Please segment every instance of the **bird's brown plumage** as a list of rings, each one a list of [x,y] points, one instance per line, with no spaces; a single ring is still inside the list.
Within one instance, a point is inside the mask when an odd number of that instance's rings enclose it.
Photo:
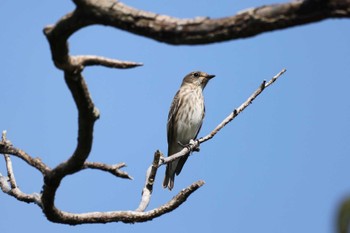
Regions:
[[[187,145],[191,140],[196,138],[201,128],[205,113],[204,98],[202,92],[209,80],[215,76],[213,75],[209,75],[203,72],[197,71],[186,75],[179,90],[176,94],[171,105],[168,117],[167,129],[168,149],[168,156],[175,154],[183,149],[183,145]],[[179,175],[189,155],[183,157],[172,162],[167,165],[165,176],[163,183],[163,188],[167,187],[171,190],[174,186],[175,174]]]

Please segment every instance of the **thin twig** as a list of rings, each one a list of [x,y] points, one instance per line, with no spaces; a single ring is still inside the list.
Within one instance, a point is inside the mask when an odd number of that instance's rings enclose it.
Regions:
[[[8,176],[7,178],[1,175],[1,172],[0,175],[0,187],[3,192],[8,194],[14,197],[18,200],[29,203],[35,203],[41,207],[42,207],[41,198],[40,194],[35,193],[33,194],[27,194],[23,192],[18,188],[15,177],[12,165],[12,162],[10,158],[10,155],[6,154],[4,154],[4,155],[6,166]],[[2,133],[1,143],[5,144],[11,144],[6,138],[6,133],[5,129]]]
[[[7,172],[10,185],[11,189],[15,189],[17,186],[14,174],[11,160],[9,155],[8,154],[4,154],[4,156]],[[4,143],[8,143],[7,139],[6,138],[6,131],[5,129],[2,133],[2,136],[1,141]]]
[[[283,69],[276,75],[270,80],[268,82],[264,81],[262,83],[256,91],[243,103],[236,109],[232,112],[213,130],[207,135],[197,140],[193,141],[192,142],[192,143],[185,147],[179,152],[165,158],[165,157],[161,158],[160,165],[166,164],[175,160],[190,153],[192,151],[199,147],[200,144],[211,139],[212,138],[224,127],[236,117],[253,102],[254,99],[258,96],[268,87],[276,81],[282,74],[286,72],[286,69]]]
[[[202,143],[212,138],[226,125],[230,122],[242,112],[252,103],[254,99],[262,93],[265,89],[267,87],[274,83],[282,74],[286,72],[286,69],[284,69],[281,71],[270,80],[266,83],[266,81],[263,81],[262,83],[256,91],[243,103],[236,109],[225,118],[214,130],[204,137],[203,137],[199,139],[199,143]]]
[[[9,155],[8,154],[4,154],[4,155],[6,166],[8,177],[11,189],[15,189],[17,186],[17,185],[14,174],[11,160]]]
[[[84,55],[80,56],[71,56],[72,62],[78,64],[84,67],[87,66],[91,66],[98,65],[107,67],[112,68],[117,68],[122,69],[133,68],[137,66],[142,66],[142,63],[138,63],[134,62],[117,60],[118,59],[112,59],[100,56],[88,55]]]
[[[31,156],[22,150],[14,147],[8,140],[4,141],[1,141],[0,144],[0,151],[4,153],[4,154],[8,154],[13,155],[21,159],[34,168],[35,168],[40,172],[43,174],[47,174],[45,173],[51,169],[46,165],[46,164],[42,162],[40,158],[35,158]]]
[[[111,165],[106,164],[98,162],[85,162],[82,169],[86,169],[88,168],[92,169],[96,169],[109,172],[117,177],[122,178],[133,180],[133,177],[129,176],[130,175],[126,172],[121,170],[120,169],[127,166],[126,165],[125,163],[122,163]]]

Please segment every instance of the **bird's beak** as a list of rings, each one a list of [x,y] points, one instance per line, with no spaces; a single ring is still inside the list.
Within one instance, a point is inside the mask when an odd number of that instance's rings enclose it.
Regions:
[[[215,77],[215,75],[207,75],[206,78],[210,80],[211,79]]]

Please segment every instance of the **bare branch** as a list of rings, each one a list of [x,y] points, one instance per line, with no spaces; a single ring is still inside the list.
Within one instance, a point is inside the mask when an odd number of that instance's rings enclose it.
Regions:
[[[0,142],[0,153],[14,155],[19,158],[20,158],[24,161],[31,166],[35,168],[43,174],[44,174],[50,169],[46,164],[42,162],[40,158],[34,158],[32,157],[22,150],[14,147],[13,146],[9,140],[5,139]]]
[[[64,16],[53,26],[52,25],[45,27],[44,32],[49,42],[53,60],[57,68],[67,71],[76,72],[82,69],[82,64],[75,64],[69,54],[69,50],[67,40],[74,33],[82,28],[95,24],[107,25],[163,42],[171,44],[206,44],[243,38],[254,36],[262,33],[291,27],[319,21],[330,18],[350,18],[350,0],[315,1],[303,0],[277,4],[267,5],[248,9],[240,12],[232,16],[215,19],[211,19],[207,17],[198,17],[190,19],[182,19],[140,10],[128,6],[118,1],[112,0],[74,0],[77,6],[76,10]],[[113,68],[117,68],[112,64],[115,62],[105,62],[89,60],[85,65],[98,64]]]
[[[11,189],[13,189],[17,187],[16,181],[15,178],[13,171],[12,164],[10,157],[8,154],[4,154],[5,161],[6,165],[7,173],[8,173],[8,177]]]
[[[54,200],[55,192],[58,187],[45,184],[43,189],[43,193],[45,196],[37,193],[31,194],[25,194],[18,188],[16,184],[10,156],[6,155],[6,164],[8,171],[9,180],[0,174],[0,187],[4,193],[14,197],[18,200],[29,203],[35,203],[42,208],[45,213],[45,208],[50,208],[49,211],[48,219],[55,222],[70,224],[74,225],[88,223],[98,223],[117,222],[119,221],[127,223],[142,222],[152,220],[152,219],[169,212],[175,209],[187,200],[187,198],[195,191],[205,183],[202,180],[194,183],[182,191],[167,203],[160,207],[147,212],[135,211],[128,211],[98,212],[79,214],[68,213],[60,210],[55,207],[52,201],[52,206],[47,206],[49,205],[48,201]],[[92,169],[97,169],[109,172],[116,175],[122,172],[118,170],[126,165],[123,163],[112,165],[107,165],[102,163],[92,162],[85,162],[83,165],[83,169],[91,168]],[[153,170],[148,177],[148,182],[145,188],[151,193],[155,175]],[[154,163],[154,169],[158,169],[159,157],[161,156],[161,152],[157,151]],[[33,160],[27,153],[26,156],[21,156],[20,158],[25,159],[30,158],[29,161]],[[2,145],[10,142],[3,136]],[[54,171],[47,168],[45,171],[49,174]],[[146,208],[150,199],[150,194],[148,201],[144,208]],[[1,153],[4,151],[0,149]]]
[[[111,165],[106,164],[97,162],[85,162],[82,168],[82,169],[86,169],[88,168],[92,169],[96,169],[109,172],[117,177],[122,178],[133,179],[133,177],[129,176],[128,173],[120,170],[121,168],[126,167],[126,163],[122,163]]]
[[[45,174],[43,190],[42,194],[43,210],[48,219],[54,221],[58,216],[59,211],[55,207],[54,203],[56,192],[63,178],[68,175],[79,171],[83,168],[84,164],[90,153],[93,141],[93,130],[95,121],[99,118],[99,113],[92,100],[86,83],[80,72],[78,73],[65,72],[65,80],[68,87],[71,92],[77,108],[78,110],[78,137],[76,149],[68,160],[60,164]]]
[[[142,193],[141,201],[138,208],[137,207],[136,211],[144,211],[147,207],[150,201],[154,183],[157,171],[159,166],[160,158],[164,156],[163,155],[159,150],[157,150],[154,155],[154,159],[152,165],[147,169],[146,176],[145,186],[144,187]]]
[[[146,182],[144,190],[143,188],[142,200],[139,207],[138,207],[137,211],[144,211],[149,203],[153,185],[154,180],[153,175],[154,173],[154,177],[159,166],[166,164],[175,160],[183,156],[187,155],[198,148],[200,144],[212,138],[226,125],[230,122],[247,107],[252,103],[254,99],[262,93],[265,89],[267,87],[274,83],[282,74],[286,72],[286,69],[283,69],[268,82],[264,81],[254,93],[243,103],[236,109],[227,117],[211,132],[206,136],[195,141],[191,140],[190,143],[179,152],[170,156],[166,157],[162,156],[161,152],[157,151],[154,158],[152,166],[148,170],[146,177]],[[152,177],[152,179],[149,178]]]
[[[330,18],[339,18],[350,17],[350,0],[315,1],[303,0],[262,6],[245,10],[240,12],[235,15],[227,17],[215,19],[211,19],[207,17],[198,17],[190,19],[182,19],[140,10],[130,7],[118,1],[110,0],[102,0],[98,1],[90,0],[76,0],[74,1],[84,18],[89,18],[85,22],[107,25],[163,42],[171,44],[206,44],[254,36],[266,32],[319,21]]]
[[[137,67],[143,65],[139,63],[124,61],[97,56],[88,55],[76,56],[70,56],[69,53],[68,38],[75,32],[84,27],[94,24],[80,9],[77,9],[73,12],[69,13],[60,19],[55,25],[51,25],[44,28],[44,33],[46,36],[50,46],[51,50],[52,58],[57,68],[63,70],[67,72],[76,74],[80,72],[87,66],[99,65],[111,68],[117,68],[124,69]]]
[[[231,113],[213,130],[207,135],[197,140],[189,142],[191,143],[185,147],[179,152],[173,155],[166,157],[161,158],[160,165],[166,164],[188,154],[198,148],[200,144],[214,137],[217,133],[237,116],[247,107],[252,103],[254,99],[258,96],[264,91],[266,87],[268,87],[276,81],[282,74],[286,72],[286,69],[284,69],[281,71],[270,80],[266,83],[266,81],[263,81],[262,83],[256,91],[243,103],[236,109]]]
[[[12,188],[11,187],[8,183],[8,178],[4,177],[0,172],[0,187],[3,192],[15,198],[20,201],[28,203],[34,203],[41,207],[42,207],[41,199],[41,195],[37,193],[29,194],[27,194],[21,191],[18,187]]]
[[[13,171],[12,164],[10,157],[8,154],[4,154],[5,164],[6,162],[6,167],[8,175],[10,185],[11,189],[13,189],[17,187],[16,181],[15,178]],[[8,133],[4,130],[2,133],[2,142],[5,142],[5,144],[7,140],[6,137],[6,133]]]
[[[8,179],[0,174],[0,187],[3,192],[6,193],[11,196],[15,197],[17,200],[22,201],[28,203],[35,203],[40,206],[42,206],[41,204],[40,195],[35,193],[33,194],[26,194],[24,193],[18,188],[13,170],[12,163],[12,162],[9,155],[8,154],[4,154],[5,162],[8,175]],[[10,142],[6,139],[6,131],[2,131],[2,139],[1,141],[5,144]]]
[[[83,55],[85,56],[71,56],[71,58],[74,62],[72,63],[82,66],[82,67],[98,65],[107,67],[112,68],[117,68],[121,69],[132,68],[138,66],[142,66],[142,63],[131,62],[127,61],[122,61],[114,59],[111,59],[99,56],[87,55]]]
[[[199,143],[202,143],[210,139],[215,136],[219,130],[221,130],[224,126],[230,122],[237,116],[247,107],[252,103],[254,99],[262,93],[265,89],[267,87],[274,83],[282,74],[286,72],[286,69],[283,69],[268,82],[264,81],[262,83],[256,91],[243,103],[236,109],[227,117],[210,133],[206,136],[199,139]]]
[[[74,225],[90,223],[98,223],[121,222],[127,223],[144,222],[149,221],[164,214],[171,212],[185,202],[189,196],[204,184],[204,181],[197,181],[188,187],[182,190],[167,203],[155,209],[146,212],[132,211],[121,211],[99,212],[94,212],[79,214],[75,214],[62,211],[55,209],[56,218],[49,219],[54,222],[67,224]]]
[[[119,171],[120,165],[112,166],[100,163],[96,163],[86,162],[91,150],[93,139],[93,130],[95,121],[99,118],[99,113],[92,100],[86,83],[81,73],[85,66],[98,65],[114,68],[129,68],[141,65],[142,64],[131,62],[126,62],[95,56],[70,56],[68,44],[68,39],[73,33],[86,26],[96,23],[91,19],[89,14],[77,3],[77,9],[73,12],[68,14],[62,18],[54,25],[45,27],[44,32],[50,45],[53,60],[57,68],[63,70],[66,83],[73,96],[78,112],[78,142],[75,151],[68,159],[52,169],[47,168],[42,172],[44,176],[44,182],[41,200],[42,200],[42,209],[48,219],[54,222],[58,222],[72,224],[77,224],[91,222],[102,222],[117,221],[129,222],[142,221],[146,221],[177,208],[180,204],[184,202],[189,195],[202,185],[201,181],[192,185],[183,191],[164,207],[157,208],[148,214],[144,213],[138,220],[137,215],[140,215],[140,211],[135,211],[128,220],[128,213],[134,212],[120,212],[91,214],[73,214],[62,211],[57,208],[54,203],[56,192],[63,178],[68,175],[72,174],[87,168],[97,169],[109,172],[119,177],[132,178],[126,173]],[[149,193],[147,204],[144,203],[144,210],[147,206],[149,202],[152,189],[152,184],[147,184],[146,188]],[[147,179],[148,183],[154,179],[156,170],[152,170],[151,174]],[[116,213],[119,217],[113,219],[113,213]]]

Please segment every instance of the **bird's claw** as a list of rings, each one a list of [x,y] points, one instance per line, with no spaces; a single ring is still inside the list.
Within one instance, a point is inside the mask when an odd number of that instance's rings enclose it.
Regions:
[[[178,144],[184,148],[186,147],[190,152],[191,150],[194,151],[199,152],[200,150],[199,144],[198,142],[198,146],[194,147],[194,146],[196,143],[196,141],[192,139],[191,139],[188,144],[184,144],[186,145],[182,144],[179,140],[178,143]]]

